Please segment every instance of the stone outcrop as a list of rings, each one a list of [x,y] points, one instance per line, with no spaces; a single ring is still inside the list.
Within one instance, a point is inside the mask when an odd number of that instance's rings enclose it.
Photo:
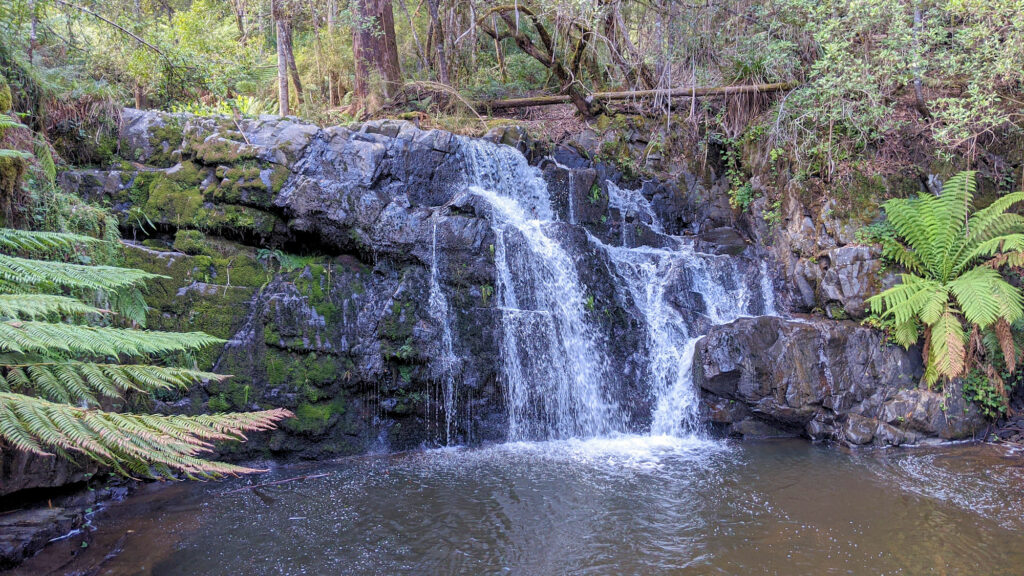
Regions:
[[[290,118],[230,119],[126,110],[120,138],[123,163],[106,170],[71,170],[60,175],[63,187],[112,208],[130,241],[126,263],[169,276],[151,285],[149,328],[204,331],[224,339],[228,344],[199,354],[200,367],[235,375],[230,380],[198,386],[188,397],[159,397],[158,410],[183,413],[285,406],[298,415],[278,430],[231,449],[238,458],[288,455],[309,458],[433,444],[503,439],[505,417],[498,373],[500,313],[495,304],[495,240],[486,203],[466,189],[477,167],[467,139],[403,122],[383,121],[324,129]],[[833,316],[862,317],[867,296],[887,282],[875,250],[853,244],[852,232],[829,218],[812,219],[789,193],[778,230],[764,228],[765,197],[753,205],[754,217],[740,220],[728,204],[728,180],[684,174],[675,183],[643,182],[567,147],[546,151],[515,128],[494,130],[486,139],[516,147],[541,169],[559,219],[547,227],[573,254],[581,281],[589,288],[588,312],[620,369],[617,399],[627,404],[639,427],[649,415],[650,396],[642,388],[644,335],[638,332],[635,305],[613,289],[615,266],[592,243],[672,248],[668,234],[691,237],[702,252],[726,255],[748,276],[757,277],[759,259],[775,253],[785,286],[796,286],[788,301],[798,309],[823,308]],[[730,355],[746,364],[726,368],[725,357],[702,353],[714,419],[730,422],[735,431],[797,430],[817,438],[862,438],[850,413],[883,423],[882,406],[932,398],[913,389],[914,356],[901,353],[908,373],[879,371],[866,381],[844,358],[877,356],[878,335],[864,328],[834,330],[793,323],[773,327],[775,339],[716,328],[700,349],[731,334]],[[459,377],[456,404],[462,408],[451,436],[440,403],[442,321],[429,308],[432,270],[449,301]],[[946,433],[930,421],[933,408],[891,416],[912,420],[915,428],[893,442]],[[702,299],[679,285],[667,297],[678,309],[701,314]],[[771,364],[782,353],[802,355],[789,364]],[[884,403],[871,391],[885,388]],[[764,245],[779,235],[771,253]],[[887,427],[867,441],[886,437]]]
[[[800,435],[816,440],[836,440],[852,445],[896,445],[914,443],[927,438],[968,439],[983,429],[984,420],[976,408],[964,400],[954,384],[948,394],[918,386],[923,373],[920,349],[907,350],[883,343],[881,333],[848,321],[785,319],[774,317],[745,318],[713,329],[698,343],[694,364],[694,381],[702,389],[709,420],[726,426],[730,433],[747,436]]]

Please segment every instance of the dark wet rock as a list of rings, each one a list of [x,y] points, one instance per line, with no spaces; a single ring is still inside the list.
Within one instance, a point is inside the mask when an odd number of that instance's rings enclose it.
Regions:
[[[985,426],[979,411],[964,401],[955,389],[948,395],[918,387],[923,372],[919,350],[883,345],[882,334],[851,322],[787,320],[775,317],[745,318],[726,325],[711,328],[709,335],[697,344],[693,378],[709,397],[743,403],[756,418],[782,428],[798,428],[808,437],[818,440],[833,439],[852,444],[904,444],[928,437],[948,439],[970,438]],[[717,411],[718,422],[733,423],[723,411]]]
[[[25,510],[18,510],[0,515],[0,569],[11,568],[39,551],[51,540],[67,534],[82,524],[82,511],[73,508],[53,507],[35,507]]]
[[[821,300],[838,303],[847,317],[855,319],[864,318],[868,312],[867,298],[896,283],[895,273],[885,274],[879,248],[860,245],[852,245],[831,249],[825,256],[829,265],[820,280]]]
[[[749,243],[735,228],[729,227],[720,227],[707,230],[703,232],[699,235],[699,239],[708,246],[708,251],[717,254],[721,254],[735,256],[742,254],[747,248]]]
[[[23,490],[37,488],[51,488],[81,482],[97,471],[98,466],[84,459],[70,460],[54,456],[46,456],[6,448],[0,452],[0,497]]]

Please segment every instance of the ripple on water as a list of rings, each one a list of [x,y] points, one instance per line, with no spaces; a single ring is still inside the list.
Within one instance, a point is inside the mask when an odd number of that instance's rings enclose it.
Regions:
[[[1024,566],[1024,540],[1018,463],[981,447],[846,454],[801,442],[729,443],[698,438],[615,436],[600,439],[518,443],[474,449],[454,448],[388,456],[357,458],[299,469],[283,468],[264,476],[217,484],[180,485],[100,526],[114,540],[127,534],[122,555],[104,563],[104,574],[152,573],[158,575],[211,574],[684,574],[969,574],[981,566]],[[314,473],[326,476],[253,490],[231,492],[250,483],[261,483]]]

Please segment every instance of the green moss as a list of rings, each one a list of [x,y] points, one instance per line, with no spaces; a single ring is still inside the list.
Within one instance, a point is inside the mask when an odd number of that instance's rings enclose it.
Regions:
[[[344,399],[338,397],[329,402],[314,403],[310,402],[301,402],[294,411],[295,417],[284,422],[284,427],[294,432],[317,435],[325,433],[332,422],[333,417],[341,415],[345,413]]]
[[[245,206],[229,205],[215,205],[198,208],[191,222],[195,227],[203,229],[222,229],[245,230],[261,237],[269,236],[281,221],[276,216],[265,211]]]
[[[286,382],[291,371],[292,360],[288,354],[275,350],[268,350],[265,362],[267,381],[271,386],[279,386]]]
[[[192,186],[199,186],[205,179],[207,173],[198,166],[193,161],[184,161],[179,164],[177,169],[166,173],[167,177],[171,180],[187,187]]]
[[[271,191],[275,194],[280,192],[291,173],[289,169],[282,165],[276,165],[272,171],[269,178],[271,185]]]
[[[191,141],[189,148],[194,154],[196,159],[206,165],[231,164],[248,159],[256,159],[256,154],[253,148],[243,143],[215,136],[201,141]]]
[[[226,412],[231,409],[231,404],[223,394],[222,394],[209,398],[208,407],[211,412]]]
[[[11,90],[5,77],[0,73],[0,113],[6,113],[12,108],[13,102]]]
[[[303,361],[306,383],[319,385],[331,383],[335,380],[338,370],[337,364],[334,358],[330,356],[318,356],[314,353],[310,353]]]
[[[197,230],[180,230],[176,232],[173,246],[175,250],[192,255],[198,255],[207,253],[209,248],[206,242],[205,234]]]
[[[176,163],[174,152],[180,147],[183,140],[184,119],[172,116],[164,117],[163,124],[151,126],[149,130],[149,143],[153,149],[153,154],[147,161],[150,165],[167,167],[172,166]]]
[[[193,188],[184,189],[180,186],[163,175],[158,175],[149,186],[147,200],[143,209],[147,217],[152,220],[179,226],[195,222],[201,211],[203,202],[202,197],[198,190]]]

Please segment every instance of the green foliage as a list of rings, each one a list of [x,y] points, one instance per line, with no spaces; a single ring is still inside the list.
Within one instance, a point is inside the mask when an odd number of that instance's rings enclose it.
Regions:
[[[917,198],[891,200],[883,206],[897,237],[883,243],[883,256],[907,269],[901,276],[901,283],[869,299],[871,310],[887,325],[894,341],[908,348],[917,341],[921,332],[925,334],[926,380],[931,384],[941,378],[955,378],[969,371],[968,358],[985,355],[979,338],[968,338],[968,333],[992,331],[1000,344],[1010,371],[1014,368],[1017,352],[1009,327],[1024,316],[1024,294],[1000,273],[1006,267],[1024,265],[1024,217],[1008,211],[1024,199],[1024,192],[1014,192],[1001,197],[982,210],[972,211],[975,186],[973,172],[962,172],[946,181],[941,195],[920,194]]]
[[[1007,391],[997,384],[982,370],[973,369],[964,377],[962,392],[964,399],[974,403],[985,416],[991,419],[997,419],[1007,414],[1008,407],[1006,401]]]
[[[890,244],[896,241],[896,232],[889,220],[884,220],[861,227],[855,231],[855,239],[858,243],[865,244]]]
[[[119,318],[109,310],[87,303],[105,293],[116,309],[124,309],[124,303],[110,294],[141,294],[141,284],[157,275],[131,269],[70,263],[47,258],[88,257],[74,252],[106,241],[68,234],[0,229],[0,439],[19,449],[44,454],[82,454],[125,475],[172,477],[175,472],[190,478],[207,478],[253,471],[247,468],[203,460],[200,456],[213,450],[215,441],[244,440],[244,431],[269,429],[290,413],[280,409],[253,413],[206,416],[164,416],[114,413],[99,408],[110,404],[101,399],[122,401],[133,395],[149,396],[159,391],[184,390],[198,382],[223,380],[227,377],[184,367],[156,365],[155,359],[184,356],[222,341],[203,333],[156,332],[118,326]],[[138,313],[139,302],[133,300],[128,307]]]

